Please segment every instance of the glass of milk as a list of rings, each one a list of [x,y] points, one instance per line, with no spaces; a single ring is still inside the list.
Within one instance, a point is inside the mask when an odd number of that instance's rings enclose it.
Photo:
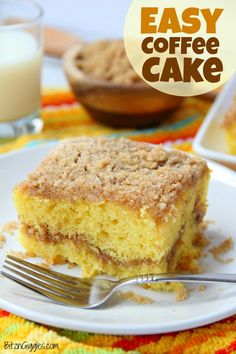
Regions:
[[[39,117],[40,99],[40,79],[42,59],[42,16],[43,12],[40,6],[32,0],[0,0],[0,138],[13,138],[20,135],[39,132],[42,128],[42,122]]]

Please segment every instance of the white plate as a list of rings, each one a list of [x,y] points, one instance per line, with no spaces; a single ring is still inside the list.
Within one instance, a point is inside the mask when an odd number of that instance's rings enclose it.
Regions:
[[[195,139],[193,143],[193,149],[204,158],[210,159],[223,164],[236,170],[236,156],[229,154],[224,130],[221,125],[223,121],[225,113],[227,112],[229,108],[232,103],[233,99],[236,95],[236,73],[225,87],[216,100],[209,112],[206,118],[201,126]]]
[[[144,305],[139,305],[114,297],[105,307],[93,310],[81,310],[56,304],[38,294],[35,294],[19,285],[4,278],[0,278],[0,307],[31,320],[45,324],[63,328],[100,333],[119,334],[147,334],[162,333],[183,330],[211,323],[236,313],[236,285],[209,285],[205,291],[199,293],[195,285],[195,291],[191,292],[188,300],[180,303],[176,302],[173,294],[156,293],[142,289],[141,292],[153,298],[155,303]],[[236,198],[236,180],[235,173],[214,163],[210,163],[210,167],[213,171],[209,194],[209,208],[207,219],[216,221],[209,225],[208,233],[214,237],[214,242],[217,244],[230,235],[236,237],[236,220],[235,216]],[[25,178],[28,173],[33,170],[38,163],[54,144],[49,144],[24,150],[0,157],[0,224],[16,219],[16,215],[12,200],[12,189],[15,184]],[[234,249],[231,254],[227,255],[235,258],[235,262],[224,265],[215,262],[210,255],[201,262],[203,267],[207,272],[232,273],[236,270],[236,255]],[[14,236],[8,236],[4,249],[0,253],[1,261],[9,248],[17,251],[20,247]],[[67,265],[54,267],[56,269],[73,275],[78,274],[78,269],[68,270]]]

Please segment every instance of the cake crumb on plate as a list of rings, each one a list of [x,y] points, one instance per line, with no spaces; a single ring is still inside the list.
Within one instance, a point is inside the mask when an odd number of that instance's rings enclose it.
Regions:
[[[16,257],[23,260],[23,259],[32,258],[30,257],[35,257],[35,254],[33,252],[29,252],[15,251],[12,250],[7,253],[10,255]]]
[[[42,262],[37,264],[38,266],[43,268],[46,269],[50,269],[50,264],[49,264],[45,262]]]
[[[176,300],[177,302],[181,302],[187,299],[188,297],[188,292],[186,288],[181,288],[180,290],[176,292]]]
[[[232,250],[234,243],[233,245],[233,241],[232,237],[228,237],[228,238],[221,242],[218,246],[212,247],[209,251],[217,262],[224,264],[227,264],[233,261],[234,259],[232,258],[224,259],[223,260],[222,255]]]
[[[73,269],[77,267],[78,265],[75,263],[67,262],[68,269]]]
[[[125,300],[130,300],[135,303],[138,304],[152,304],[154,302],[152,298],[145,296],[140,295],[135,293],[136,292],[130,291],[126,291],[128,292],[120,292],[118,293],[118,297]]]
[[[2,249],[4,245],[5,241],[5,236],[4,234],[6,233],[10,235],[14,235],[14,234],[18,227],[18,223],[15,221],[10,221],[3,225],[0,229],[0,249]]]
[[[43,257],[50,265],[63,265],[67,263],[66,259],[64,258],[66,257],[61,256],[57,256],[52,259],[47,258]]]
[[[13,235],[16,231],[18,229],[18,225],[17,221],[12,221],[8,222],[2,226],[1,231],[4,232],[9,233],[7,234]]]
[[[206,285],[201,285],[198,287],[198,291],[201,292],[205,291],[206,289]]]
[[[4,235],[0,233],[0,249],[3,248],[5,241],[5,239]]]

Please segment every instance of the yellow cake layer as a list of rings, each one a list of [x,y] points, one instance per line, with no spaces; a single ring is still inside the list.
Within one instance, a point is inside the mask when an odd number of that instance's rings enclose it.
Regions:
[[[93,277],[96,275],[103,273],[111,275],[120,278],[124,278],[144,274],[164,273],[168,271],[163,264],[158,265],[150,264],[128,265],[128,266],[116,264],[108,261],[104,261],[104,259],[96,256],[92,250],[88,247],[82,247],[79,249],[73,241],[68,239],[58,243],[51,243],[33,238],[26,233],[22,226],[19,236],[19,240],[21,244],[28,252],[33,253],[44,258],[48,262],[52,264],[62,263],[67,260],[67,261],[75,263],[81,266],[81,270],[84,277]],[[155,284],[151,286],[152,289],[162,291],[175,291],[178,295],[184,288],[183,284],[179,283],[161,283],[159,284]],[[202,250],[196,246],[191,248],[191,256],[185,259],[185,265],[189,270],[196,271],[198,270],[196,260]],[[176,263],[178,263],[176,258]]]
[[[183,241],[173,256],[169,269],[167,269],[165,261],[161,263],[141,262],[138,264],[128,264],[116,262],[106,257],[102,257],[91,245],[85,244],[82,246],[77,244],[73,240],[65,239],[58,242],[50,242],[38,239],[27,233],[27,229],[21,224],[19,235],[19,240],[23,247],[29,252],[44,258],[50,263],[55,264],[61,260],[63,261],[67,260],[70,262],[80,265],[82,272],[85,277],[91,277],[95,275],[103,273],[113,275],[122,278],[128,276],[155,272],[159,273],[176,270],[176,268],[183,267],[196,272],[197,267],[196,260],[199,255],[201,250],[198,246],[194,246],[191,241],[191,250],[188,246],[188,244]],[[186,226],[185,239],[192,236],[191,222]]]
[[[206,194],[208,183],[208,176],[203,180],[198,182],[197,186],[191,188],[180,196],[176,206],[160,220],[154,220],[148,209],[143,208],[138,212],[128,208],[124,205],[108,202],[98,204],[84,201],[71,202],[46,199],[30,196],[19,188],[15,189],[14,196],[15,202],[21,225],[21,234],[20,241],[26,249],[46,258],[52,258],[62,256],[72,262],[80,265],[85,276],[89,276],[101,273],[105,273],[121,277],[149,272],[163,272],[175,270],[180,262],[183,268],[196,269],[196,260],[197,254],[192,245],[198,231],[198,223],[205,212],[206,204]],[[75,245],[74,240],[82,234],[84,242]],[[114,262],[103,262],[101,254],[111,258]],[[32,235],[26,235],[25,226],[34,229]],[[123,267],[127,263],[129,267]],[[89,252],[90,247],[93,252]],[[120,268],[117,263],[121,264]]]

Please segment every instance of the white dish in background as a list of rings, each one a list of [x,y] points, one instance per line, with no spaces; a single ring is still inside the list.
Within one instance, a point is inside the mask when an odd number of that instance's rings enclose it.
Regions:
[[[115,297],[104,307],[91,310],[82,310],[53,303],[39,294],[34,293],[15,283],[5,278],[0,278],[0,307],[15,314],[36,322],[57,327],[83,331],[122,335],[163,333],[184,330],[208,324],[227,317],[236,313],[236,285],[225,284],[215,285],[208,285],[205,291],[199,292],[198,285],[191,285],[196,290],[191,292],[189,298],[183,302],[176,302],[174,294],[158,293],[147,290],[134,288],[135,292],[139,292],[154,299],[154,303],[145,305],[138,305]],[[208,234],[214,237],[213,245],[218,244],[229,236],[236,237],[235,203],[236,199],[236,177],[234,172],[210,161],[209,166],[213,170],[209,193],[209,207],[206,219],[215,221],[208,226]],[[28,173],[34,169],[39,162],[56,143],[52,143],[7,154],[0,157],[0,225],[16,219],[15,209],[12,200],[12,188],[26,177]],[[232,263],[224,264],[218,263],[208,254],[201,262],[204,271],[219,273],[235,273],[236,265],[236,250],[232,250],[226,257],[231,257],[235,259]],[[0,252],[0,264],[8,250],[21,250],[16,237],[8,235],[4,247]],[[79,275],[79,268],[70,269],[65,265],[59,265],[52,268],[73,275]],[[43,262],[39,259],[32,259],[33,262]]]
[[[210,159],[225,165],[231,168],[236,169],[236,156],[229,154],[224,130],[221,126],[225,114],[228,110],[233,101],[233,99],[236,95],[236,74],[235,74],[221,92],[210,110],[207,116],[199,130],[197,135],[194,140],[193,145],[193,149],[200,155],[205,158]]]

